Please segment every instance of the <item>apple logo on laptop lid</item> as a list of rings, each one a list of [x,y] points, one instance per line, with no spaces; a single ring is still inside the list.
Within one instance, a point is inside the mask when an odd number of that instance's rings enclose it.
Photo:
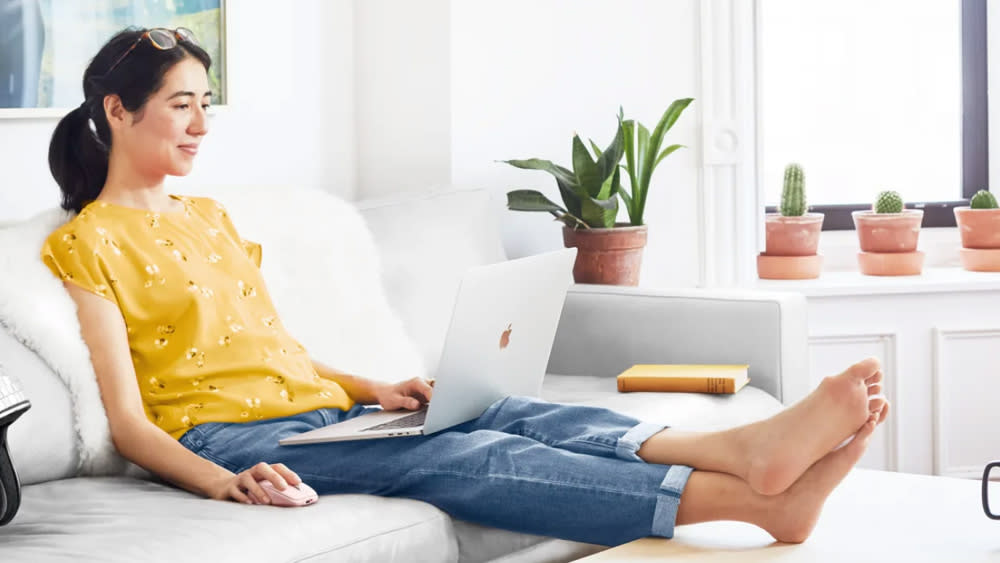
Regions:
[[[512,331],[512,324],[508,324],[507,329],[502,332],[499,343],[499,348],[502,350],[507,348],[509,344],[510,340],[510,336]]]

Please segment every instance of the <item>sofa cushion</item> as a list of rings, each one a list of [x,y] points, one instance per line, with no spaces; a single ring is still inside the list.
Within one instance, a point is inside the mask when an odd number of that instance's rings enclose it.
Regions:
[[[437,368],[461,277],[468,268],[505,260],[497,214],[487,190],[440,189],[418,194],[363,201],[356,203],[371,231],[383,262],[383,281],[389,301],[402,320],[409,334],[421,351],[424,362],[431,373]]]
[[[294,509],[208,500],[157,482],[115,477],[63,479],[25,487],[20,511],[11,523],[0,529],[0,549],[3,561],[91,561],[133,563],[137,561],[287,562],[302,561],[456,561],[457,547],[448,515],[423,502],[356,495],[324,495],[313,505]]]
[[[8,428],[8,447],[14,467],[22,484],[29,484],[70,477],[76,473],[78,463],[76,442],[77,436],[72,423],[72,402],[66,385],[44,364],[39,356],[25,347],[6,331],[0,328],[0,376],[6,375],[16,381],[31,403],[31,407],[13,424]]]
[[[758,388],[747,386],[734,394],[674,393],[635,392],[618,393],[616,378],[609,377],[548,374],[543,381],[542,398],[553,402],[570,403],[604,407],[632,416],[640,420],[665,424],[675,428],[691,430],[713,430],[729,428],[762,419],[781,411],[784,407],[776,398]]]

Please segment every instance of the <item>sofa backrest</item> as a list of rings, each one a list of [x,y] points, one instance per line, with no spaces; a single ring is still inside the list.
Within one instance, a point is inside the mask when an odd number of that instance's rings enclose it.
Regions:
[[[283,322],[316,359],[345,370],[378,379],[399,380],[424,374],[436,365],[461,272],[470,266],[504,259],[499,234],[486,191],[449,191],[350,204],[321,191],[272,187],[211,188],[185,193],[213,197],[225,205],[242,237],[260,242],[263,248],[262,271]],[[88,376],[73,376],[52,350],[39,352],[38,342],[49,339],[49,334],[80,336],[74,306],[56,279],[39,279],[38,286],[21,291],[0,283],[0,363],[23,387],[33,406],[9,431],[10,452],[23,483],[28,484],[80,474],[122,473],[124,466],[114,455],[97,455],[94,451],[111,445],[90,362],[72,362]],[[17,318],[4,318],[4,300],[26,300],[25,309],[38,302],[39,326],[27,331],[12,327]],[[10,268],[52,278],[37,257],[37,250],[25,247],[19,263],[4,264]],[[17,230],[27,230],[38,217],[0,229],[0,252],[18,240]]]

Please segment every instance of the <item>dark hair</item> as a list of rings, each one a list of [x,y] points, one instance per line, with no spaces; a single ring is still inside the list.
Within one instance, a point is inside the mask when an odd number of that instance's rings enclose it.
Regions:
[[[62,191],[62,208],[77,212],[99,195],[107,178],[111,137],[111,132],[103,107],[104,96],[112,94],[118,95],[125,109],[134,113],[141,109],[151,95],[162,87],[163,77],[175,64],[188,57],[192,57],[202,63],[207,71],[212,63],[207,52],[192,42],[181,40],[175,48],[161,50],[152,45],[148,39],[141,41],[108,75],[107,71],[148,29],[128,28],[116,34],[102,47],[87,67],[83,79],[84,102],[61,119],[54,130],[49,147],[49,165],[51,173]]]

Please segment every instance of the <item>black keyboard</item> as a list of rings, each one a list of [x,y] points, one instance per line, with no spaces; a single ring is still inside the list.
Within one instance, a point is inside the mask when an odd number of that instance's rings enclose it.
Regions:
[[[5,374],[0,364],[0,526],[7,524],[13,518],[19,507],[20,501],[20,484],[6,445],[6,438],[7,428],[26,411],[30,408],[30,403],[20,388],[14,383],[13,378]]]
[[[409,428],[418,427],[423,425],[426,417],[426,409],[410,415],[362,429],[362,431],[372,431],[392,429]]]

